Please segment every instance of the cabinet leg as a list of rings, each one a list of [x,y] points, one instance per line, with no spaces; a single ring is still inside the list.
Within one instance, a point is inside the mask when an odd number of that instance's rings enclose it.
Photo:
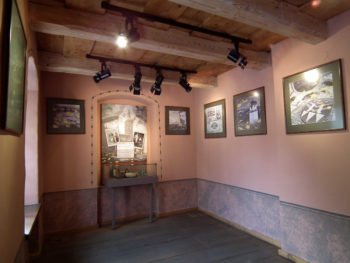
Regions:
[[[116,189],[114,187],[112,190],[112,229],[115,229],[116,227],[116,209],[115,205],[116,207],[115,201],[116,203],[116,192],[115,194]]]

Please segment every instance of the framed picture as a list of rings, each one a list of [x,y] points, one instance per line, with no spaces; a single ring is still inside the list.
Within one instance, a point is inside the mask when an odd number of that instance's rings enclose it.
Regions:
[[[104,165],[113,165],[116,163],[134,163],[143,164],[147,162],[148,141],[147,120],[147,107],[142,105],[127,105],[123,104],[101,103],[101,163]]]
[[[23,129],[24,102],[25,92],[26,59],[26,48],[27,44],[23,27],[18,7],[16,1],[12,0],[1,6],[7,10],[3,13],[2,24],[2,30],[1,32],[2,44],[1,83],[1,100],[0,104],[1,125],[1,129],[19,135],[22,133]]]
[[[226,112],[225,103],[225,99],[221,100],[210,103],[204,105],[204,120],[205,130],[205,138],[217,138],[226,137],[226,115],[225,110]]]
[[[233,95],[234,118],[235,136],[257,135],[266,134],[267,132],[266,119],[265,100],[265,96],[264,87],[260,87],[260,88],[241,93],[234,96]]]
[[[345,129],[345,125],[341,68],[341,61],[337,60],[309,70],[283,78],[284,100],[285,107],[286,133],[294,133],[311,132],[335,130],[341,130]]]
[[[6,109],[5,90],[6,92],[4,80],[5,79],[4,72],[8,73],[5,70],[5,64],[4,66],[5,61],[4,56],[5,43],[6,20],[5,18],[6,14],[5,10],[7,9],[5,3],[6,5],[7,1],[0,1],[0,125],[1,123],[0,128],[2,128],[5,119]]]
[[[189,135],[190,133],[190,109],[186,107],[180,107],[167,106],[165,107],[166,125],[166,135]]]
[[[85,134],[85,116],[84,101],[82,100],[71,99],[53,98],[47,98],[47,133],[52,134]]]

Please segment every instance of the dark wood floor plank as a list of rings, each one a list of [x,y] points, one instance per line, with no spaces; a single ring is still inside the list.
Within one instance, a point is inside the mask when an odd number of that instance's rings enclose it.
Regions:
[[[111,263],[125,262],[130,263],[144,263],[148,262],[161,263],[176,263],[180,262],[187,263],[192,262],[196,263],[217,262],[239,262],[284,263],[289,261],[277,256],[277,248],[200,212],[192,212],[158,220],[150,225],[145,219],[120,226],[118,229],[102,228],[89,231],[72,233],[63,233],[48,237],[45,241],[42,255],[31,262],[36,263]]]

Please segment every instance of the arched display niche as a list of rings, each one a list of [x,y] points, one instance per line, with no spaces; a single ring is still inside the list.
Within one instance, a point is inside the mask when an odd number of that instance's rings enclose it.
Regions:
[[[85,106],[90,107],[91,117],[90,115],[91,145],[91,169],[90,173],[91,179],[91,185],[93,185],[96,181],[99,185],[101,181],[101,116],[101,104],[105,103],[109,103],[129,105],[138,105],[147,107],[147,129],[148,133],[147,138],[148,142],[147,149],[147,163],[157,163],[157,173],[159,178],[162,179],[162,162],[161,139],[160,112],[160,104],[154,97],[142,94],[138,96],[134,95],[128,91],[124,90],[112,90],[101,92],[91,97],[90,105]]]

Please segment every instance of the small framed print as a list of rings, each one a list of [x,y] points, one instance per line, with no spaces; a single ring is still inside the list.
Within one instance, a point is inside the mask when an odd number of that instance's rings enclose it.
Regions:
[[[341,61],[338,60],[286,77],[283,80],[286,127],[287,134],[293,133],[314,132],[336,130],[345,130],[345,126],[343,94],[341,71]]]
[[[266,118],[265,101],[265,97],[264,86],[259,88],[238,94],[233,97],[234,117],[235,136],[257,135],[266,134],[267,132]]]
[[[209,103],[204,105],[204,116],[205,134],[205,138],[219,138],[226,137],[226,114],[225,99]]]
[[[47,98],[47,133],[52,134],[85,134],[85,117],[84,100],[69,99],[53,98]],[[113,143],[112,137],[110,143]]]
[[[186,107],[165,106],[166,126],[166,135],[189,135],[190,133],[190,109]]]

